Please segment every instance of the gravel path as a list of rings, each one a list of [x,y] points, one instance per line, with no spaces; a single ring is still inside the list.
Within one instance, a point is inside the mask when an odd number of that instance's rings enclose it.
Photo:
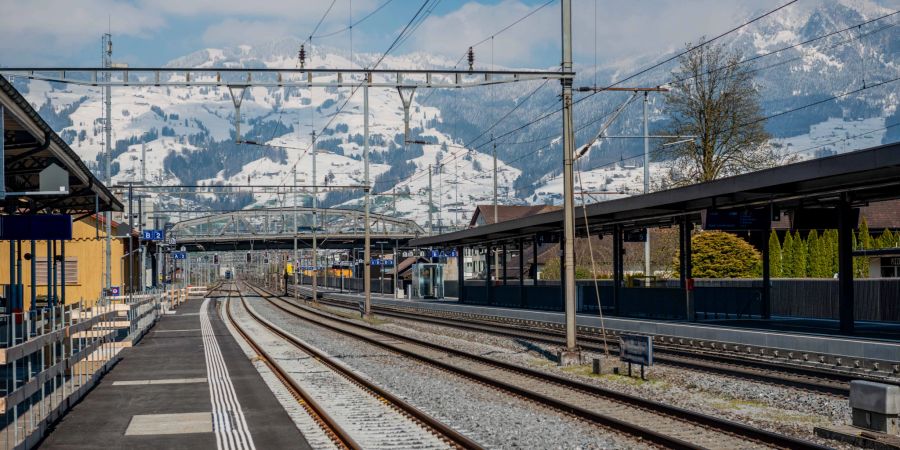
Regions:
[[[593,375],[589,365],[558,368],[555,362],[556,347],[550,345],[398,318],[389,318],[376,321],[376,326],[412,337],[522,365],[634,395],[745,423],[754,426],[835,447],[837,442],[818,438],[813,431],[814,426],[849,423],[851,410],[846,399],[747,380],[675,367],[655,366],[649,371],[648,381],[610,374],[612,367],[620,365],[616,357],[606,360],[602,355],[589,352],[584,353],[587,358],[602,358],[604,375]],[[347,311],[336,308],[324,307],[327,311],[347,316]],[[626,373],[623,364],[621,373]]]
[[[350,339],[345,336],[289,316],[258,298],[248,298],[248,304],[260,315],[314,346],[331,354],[387,389],[489,448],[544,448],[548,449],[631,448],[646,448],[642,442],[533,404],[486,387],[463,378],[392,353],[375,346]]]

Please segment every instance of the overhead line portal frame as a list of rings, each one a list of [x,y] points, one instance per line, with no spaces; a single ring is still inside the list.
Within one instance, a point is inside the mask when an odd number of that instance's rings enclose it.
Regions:
[[[227,87],[234,101],[236,138],[240,142],[240,101],[246,88],[257,87],[284,88],[318,88],[362,87],[364,99],[365,221],[365,317],[371,310],[369,277],[370,249],[369,197],[371,188],[368,167],[369,122],[368,93],[369,88],[396,88],[404,104],[403,90],[421,88],[460,88],[539,80],[559,80],[563,87],[563,124],[565,148],[564,165],[569,183],[566,198],[566,209],[571,212],[573,205],[571,191],[573,142],[572,123],[572,86],[575,76],[571,61],[571,0],[563,0],[563,63],[560,71],[514,70],[476,70],[416,69],[412,70],[349,68],[345,69],[309,68],[158,68],[104,67],[99,68],[51,67],[0,68],[0,75],[86,86],[110,88],[116,87]],[[566,305],[569,342],[568,349],[574,349],[574,268],[567,265],[574,264],[573,251],[569,248],[569,257],[566,261],[566,273],[571,280],[567,285]],[[569,232],[566,247],[571,247],[573,234]],[[566,230],[573,229],[570,219]]]
[[[454,88],[473,87],[525,81],[574,79],[575,72],[514,70],[419,70],[366,69],[362,68],[334,69],[228,68],[122,68],[30,67],[0,68],[0,75],[96,87],[268,87],[308,87],[351,87],[365,83],[370,87],[411,89],[416,88]]]

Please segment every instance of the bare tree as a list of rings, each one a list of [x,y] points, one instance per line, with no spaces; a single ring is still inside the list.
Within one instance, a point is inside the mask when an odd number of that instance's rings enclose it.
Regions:
[[[710,44],[699,47],[679,58],[679,67],[673,71],[675,80],[665,98],[666,106],[671,115],[670,134],[680,136],[697,136],[693,140],[664,147],[663,152],[671,158],[671,176],[673,184],[687,184],[706,181],[773,166],[777,160],[776,154],[768,143],[770,136],[765,130],[759,103],[759,94],[754,84],[751,68],[747,65],[738,63],[743,59],[740,51],[728,51],[721,45]]]

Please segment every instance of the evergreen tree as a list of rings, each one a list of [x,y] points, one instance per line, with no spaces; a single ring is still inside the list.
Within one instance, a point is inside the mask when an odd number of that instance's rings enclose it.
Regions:
[[[808,264],[807,275],[808,277],[817,278],[821,278],[825,270],[822,259],[822,254],[817,230],[811,230],[807,237],[806,243]]]
[[[773,229],[770,234],[769,243],[769,253],[770,277],[774,278],[778,278],[782,276],[782,251],[780,242],[777,234]]]
[[[807,247],[798,230],[794,232],[793,241],[794,248],[793,253],[795,268],[794,267],[795,277],[804,278],[807,276]]]
[[[863,276],[862,257],[853,257],[853,266],[854,278],[860,278]],[[856,233],[852,233],[852,249],[855,250],[859,249],[859,240]]]
[[[834,230],[823,230],[821,239],[822,255],[822,261],[825,271],[824,276],[830,278],[837,272],[837,232]]]
[[[860,249],[873,249],[873,240],[869,231],[866,218],[864,216],[861,218],[861,222],[859,226],[859,239]]]
[[[872,249],[874,244],[865,218],[863,215],[859,227],[858,237],[853,247],[855,249],[860,249],[865,250]],[[854,257],[853,262],[855,277],[858,278],[868,278],[868,257]]]
[[[889,228],[885,228],[883,232],[876,240],[876,248],[894,248],[898,246],[896,241],[896,237]]]
[[[793,239],[790,231],[786,231],[782,247],[782,276],[788,278],[795,277],[794,266],[795,268],[793,253],[794,248],[793,243]]]

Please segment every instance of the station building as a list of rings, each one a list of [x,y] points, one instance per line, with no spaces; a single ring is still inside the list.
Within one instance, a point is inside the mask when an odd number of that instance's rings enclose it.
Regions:
[[[106,211],[121,212],[124,206],[92,173],[65,141],[43,120],[31,104],[4,78],[0,76],[0,158],[3,162],[0,191],[0,293],[3,309],[23,310],[47,305],[49,290],[56,293],[49,298],[56,304],[84,301],[90,304],[99,298],[105,282],[105,225],[102,221],[102,213]],[[126,253],[129,241],[133,236],[126,227],[112,223],[111,285],[126,289],[128,282],[121,276],[127,269]]]
[[[72,223],[72,240],[65,242],[65,273],[59,263],[56,268],[56,280],[61,286],[64,280],[66,288],[66,303],[75,303],[82,301],[91,306],[100,296],[105,285],[105,277],[106,233],[102,217],[91,216]],[[24,290],[24,309],[29,310],[32,305],[30,299],[31,287],[34,279],[37,307],[46,306],[48,291],[48,264],[47,252],[52,252],[52,243],[49,249],[46,241],[37,240],[33,251],[27,241],[22,243],[22,283]],[[120,287],[123,293],[131,286],[123,272],[127,274],[128,262],[124,257],[127,252],[127,238],[121,236],[128,236],[127,226],[113,222],[112,227],[111,254],[111,285]],[[0,258],[0,285],[6,286],[10,285],[10,258]],[[0,241],[0,255],[9,255],[10,241]],[[33,274],[30,261],[26,256],[36,255]],[[62,248],[57,243],[57,252]]]

